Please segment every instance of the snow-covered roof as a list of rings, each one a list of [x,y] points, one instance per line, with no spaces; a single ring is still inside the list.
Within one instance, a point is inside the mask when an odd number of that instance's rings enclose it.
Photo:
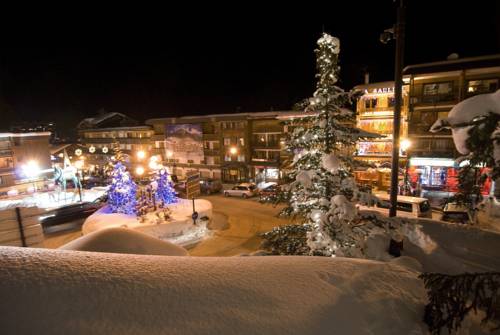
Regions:
[[[1,132],[0,134],[0,138],[15,137],[30,137],[45,136],[49,136],[52,134],[49,132],[35,132],[21,133]]]
[[[297,114],[301,112],[293,111],[268,111],[266,112],[259,112],[237,113],[216,114],[200,115],[194,115],[175,117],[159,118],[155,118],[146,120],[146,124],[165,121],[176,120],[188,120],[192,119],[215,118],[235,117],[248,118],[277,118],[283,116]]]
[[[124,120],[138,124],[138,122],[137,121],[132,119],[124,114],[116,112],[105,112],[95,117],[87,118],[86,118],[80,122],[77,126],[78,130],[79,129],[98,128],[100,124],[101,124],[108,120],[118,117]]]
[[[495,54],[493,55],[489,55],[483,56],[462,58],[456,59],[433,62],[412,65],[406,66],[403,70],[404,75],[416,74],[420,74],[434,72],[452,71],[467,68],[478,68],[498,66],[500,63],[500,54]]]

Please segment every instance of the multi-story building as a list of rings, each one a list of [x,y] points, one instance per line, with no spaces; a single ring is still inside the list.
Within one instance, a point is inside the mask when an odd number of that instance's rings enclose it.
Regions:
[[[43,182],[51,171],[51,163],[49,149],[49,144],[50,132],[35,132],[31,133],[0,133],[0,191],[2,194],[14,189],[22,193],[32,186],[39,188],[43,188]]]
[[[140,125],[139,122],[119,113],[102,113],[94,118],[88,118],[81,121],[77,127],[80,143],[84,146],[83,150],[67,153],[71,155],[83,156],[85,164],[84,169],[91,172],[100,170],[109,162],[114,154],[114,148],[117,144],[125,157],[125,163],[131,171],[135,171],[138,166],[146,167],[149,153],[152,148],[151,137],[154,131],[148,126]]]
[[[56,128],[56,124],[53,122],[44,122],[25,121],[21,122],[17,122],[10,125],[10,131],[14,133],[22,133],[45,132],[50,132],[50,143],[57,142],[59,140],[57,136]]]
[[[392,144],[394,109],[395,98],[394,97],[394,82],[381,82],[377,83],[368,83],[356,86],[355,89],[364,93],[357,101],[356,105],[357,115],[357,122],[356,126],[361,129],[373,133],[380,134],[381,138],[373,138],[358,142],[356,159],[364,161],[373,165],[378,168],[364,171],[357,171],[355,174],[358,182],[369,184],[380,189],[388,189],[390,186],[390,170],[387,168],[390,164],[392,157]],[[408,87],[406,84],[403,88],[403,101],[401,113],[400,142],[403,142],[407,137],[408,131],[407,114],[409,98],[408,97]],[[400,152],[401,164],[404,166],[406,159],[406,152]]]
[[[277,181],[280,177],[280,166],[286,154],[283,150],[284,127],[282,120],[294,116],[293,112],[271,112],[243,113],[199,116],[189,116],[174,118],[162,118],[146,120],[146,124],[153,128],[154,153],[160,156],[162,162],[171,168],[172,173],[182,178],[187,171],[198,170],[202,177],[221,179],[225,182],[238,182],[252,180],[257,182],[268,181]]]
[[[487,56],[458,59],[451,59],[444,61],[407,66],[403,71],[405,83],[409,84],[409,120],[408,135],[411,141],[409,167],[408,172],[412,180],[420,182],[424,190],[435,190],[454,191],[456,187],[457,166],[455,160],[458,155],[455,149],[450,132],[430,133],[429,129],[437,119],[445,118],[453,106],[459,102],[473,95],[493,92],[499,89],[500,73],[500,55]]]

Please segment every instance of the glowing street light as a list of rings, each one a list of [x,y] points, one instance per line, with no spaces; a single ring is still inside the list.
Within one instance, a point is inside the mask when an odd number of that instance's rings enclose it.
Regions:
[[[151,156],[150,158],[149,167],[150,169],[155,170],[159,168],[158,159],[158,157],[156,156]]]
[[[30,160],[29,162],[22,167],[24,174],[29,178],[33,178],[37,177],[40,173],[41,171],[38,165],[38,162],[34,160]]]
[[[145,171],[143,167],[142,166],[138,166],[135,170],[135,171],[138,176],[142,176],[143,175]]]
[[[231,147],[229,151],[230,151],[230,154],[235,155],[238,151],[236,147]]]
[[[77,161],[74,164],[75,167],[79,170],[81,170],[82,169],[84,165],[84,161],[81,159]]]
[[[169,150],[166,152],[168,158],[171,158],[173,156],[173,152]]]
[[[402,139],[400,143],[400,147],[403,152],[406,152],[411,146],[411,141],[408,139]]]
[[[144,159],[146,156],[146,155],[145,151],[141,150],[137,152],[137,158],[140,160]]]

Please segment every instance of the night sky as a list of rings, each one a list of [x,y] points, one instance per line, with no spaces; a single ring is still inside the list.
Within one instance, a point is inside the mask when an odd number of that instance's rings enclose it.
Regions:
[[[313,50],[322,30],[341,39],[341,86],[346,89],[362,83],[364,70],[370,71],[371,81],[393,80],[394,43],[384,44],[379,43],[379,34],[395,22],[395,5],[391,0],[347,3],[331,0],[329,6],[308,2],[299,5],[271,8],[267,5],[243,2],[234,7],[200,8],[194,14],[195,2],[182,9],[155,8],[141,9],[126,15],[117,9],[108,15],[95,8],[87,15],[75,7],[71,15],[45,16],[36,20],[13,18],[8,30],[3,29],[0,57],[0,104],[3,129],[11,122],[27,120],[54,121],[65,131],[71,130],[82,118],[94,115],[101,108],[111,112],[120,112],[142,121],[148,118],[201,114],[262,111],[290,109],[296,102],[312,94],[314,87],[315,60]],[[500,1],[480,1],[466,2],[436,1],[411,1],[408,7],[405,65],[442,60],[455,51],[462,57],[500,53]]]

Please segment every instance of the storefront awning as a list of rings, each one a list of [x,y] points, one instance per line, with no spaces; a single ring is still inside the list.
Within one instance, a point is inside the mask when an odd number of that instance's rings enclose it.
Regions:
[[[410,158],[410,166],[430,166],[449,167],[455,167],[456,165],[455,160],[447,158],[433,158],[413,157],[415,158]]]

